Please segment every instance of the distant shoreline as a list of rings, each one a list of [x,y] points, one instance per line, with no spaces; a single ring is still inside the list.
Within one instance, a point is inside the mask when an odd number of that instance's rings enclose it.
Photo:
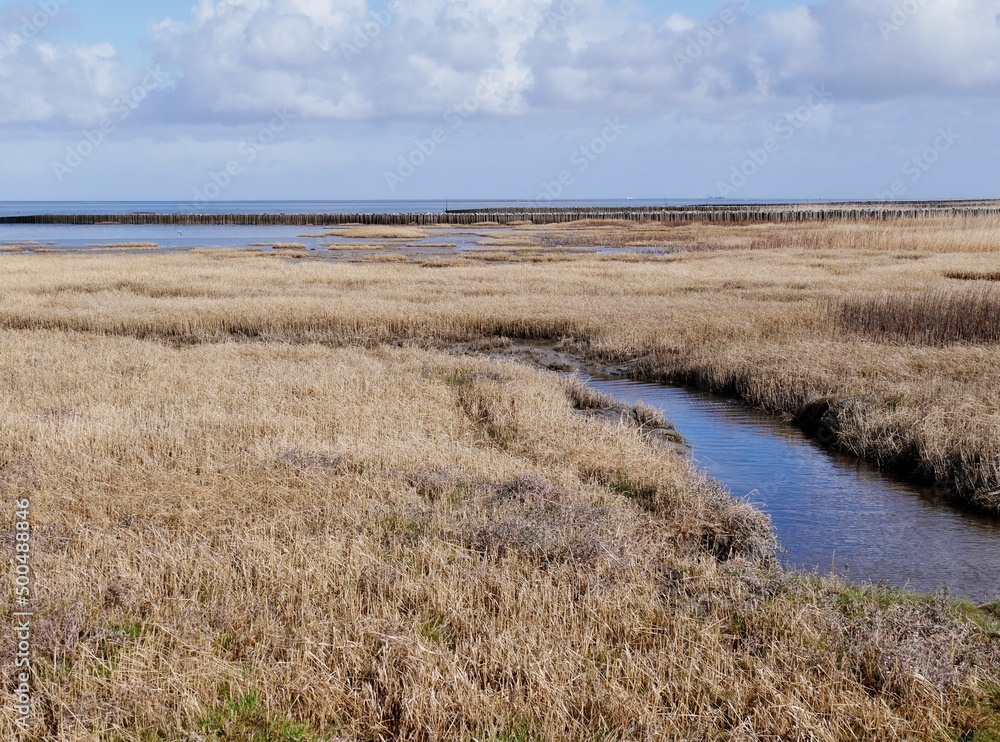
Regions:
[[[743,200],[703,197],[699,198],[622,198],[540,201],[528,199],[475,199],[463,198],[358,200],[243,200],[221,201],[163,200],[106,200],[102,201],[42,200],[0,201],[0,218],[15,217],[146,214],[172,215],[210,214],[219,215],[252,214],[264,215],[373,214],[418,214],[504,210],[525,211],[539,208],[565,210],[587,209],[620,210],[791,208],[834,208],[850,206],[891,207],[992,206],[1000,203],[993,199],[940,199],[881,201],[843,199],[804,198]]]
[[[494,223],[500,225],[514,223],[553,224],[582,220],[738,223],[780,223],[837,220],[858,221],[941,217],[1000,216],[1000,201],[872,202],[758,204],[735,205],[731,204],[660,206],[514,206],[432,212],[284,213],[160,213],[149,211],[125,213],[46,213],[0,216],[0,224],[127,225],[315,226],[356,224],[369,225],[464,225]]]

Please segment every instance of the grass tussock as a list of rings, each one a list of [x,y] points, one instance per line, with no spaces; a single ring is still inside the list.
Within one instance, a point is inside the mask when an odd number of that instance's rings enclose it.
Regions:
[[[477,242],[477,245],[484,247],[542,247],[543,243],[536,237],[532,235],[507,234],[500,236],[487,236]]]
[[[451,268],[466,264],[468,261],[462,257],[429,256],[417,259],[417,264],[425,268]]]
[[[44,245],[36,241],[6,241],[0,244],[0,252],[10,253],[11,252],[35,252],[40,251],[51,245]]]
[[[156,243],[150,242],[125,242],[121,243],[99,244],[88,245],[89,249],[112,250],[151,250],[156,249],[160,246]]]
[[[854,296],[844,300],[837,310],[837,320],[844,329],[863,334],[876,340],[944,346],[959,343],[1000,343],[1000,290],[991,286],[981,288],[901,293],[882,292],[875,294]]]
[[[377,253],[352,260],[352,262],[371,263],[406,263],[410,260],[407,255],[400,253]]]
[[[386,226],[377,226],[373,225],[355,227],[331,234],[326,236],[334,235],[352,239],[421,239],[429,236],[427,231],[418,227]]]
[[[251,243],[251,247],[267,247],[277,251],[286,250],[303,251],[307,250],[307,246],[302,243]]]
[[[399,245],[391,243],[365,242],[349,242],[347,243],[324,243],[323,247],[330,251],[361,251],[380,250],[388,248],[397,249]]]
[[[202,258],[206,258],[215,261],[241,260],[249,257],[256,258],[267,257],[269,253],[259,249],[249,247],[245,248],[229,248],[225,249],[211,248],[196,248],[188,251],[189,254]]]
[[[521,247],[504,250],[478,248],[466,251],[462,255],[465,259],[489,263],[563,263],[568,262],[591,253],[563,248],[540,249]]]
[[[782,573],[772,559],[773,540],[766,519],[631,430],[577,414],[574,407],[601,407],[605,400],[570,382],[518,367],[405,348],[335,348],[309,343],[204,343],[175,348],[158,340],[38,329],[0,331],[0,367],[17,392],[0,397],[2,500],[31,497],[36,596],[33,638],[36,709],[30,734],[39,739],[728,739],[852,739],[878,731],[883,739],[989,738],[1000,726],[990,700],[998,682],[1000,627],[994,614],[948,601]],[[9,709],[10,663],[1,663],[0,700]],[[13,632],[2,633],[0,655],[13,656]],[[14,738],[10,715],[1,715],[0,736]],[[306,263],[298,280],[323,268]],[[266,271],[294,269],[248,261]],[[0,571],[11,580],[13,565],[4,559]]]

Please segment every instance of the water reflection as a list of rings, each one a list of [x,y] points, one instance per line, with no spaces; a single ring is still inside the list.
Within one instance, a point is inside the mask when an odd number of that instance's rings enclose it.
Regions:
[[[297,226],[134,225],[47,225],[0,225],[0,244],[32,242],[61,249],[85,249],[91,246],[128,243],[151,243],[162,249],[219,248],[240,248],[277,243],[295,243],[304,245],[308,248],[325,252],[325,244],[349,245],[380,240],[353,240],[338,236],[322,236],[332,230],[321,227]],[[426,239],[400,240],[399,244],[428,245],[444,242],[463,248],[473,247],[480,238],[475,233],[464,230],[430,231]]]
[[[692,446],[695,461],[739,497],[747,497],[772,517],[789,566],[842,574],[856,581],[882,581],[927,593],[947,585],[955,596],[983,602],[1000,598],[1000,523],[992,519],[960,511],[945,503],[936,502],[922,489],[896,480],[856,460],[831,454],[794,428],[738,402],[671,387],[623,381],[591,381],[597,389],[625,402],[641,402],[662,409]]]

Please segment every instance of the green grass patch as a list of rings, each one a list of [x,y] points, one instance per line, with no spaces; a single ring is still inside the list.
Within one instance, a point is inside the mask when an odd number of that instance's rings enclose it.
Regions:
[[[975,699],[971,699],[964,704],[966,715],[966,730],[958,734],[953,734],[951,738],[960,742],[1000,742],[1000,685],[993,683],[987,683],[980,687],[980,696]]]
[[[311,742],[318,739],[310,730],[308,725],[270,714],[264,709],[259,695],[253,691],[235,696],[226,694],[218,707],[213,711],[198,721],[198,728],[211,742]]]
[[[996,603],[984,606],[978,606],[966,600],[958,600],[953,603],[952,610],[958,618],[974,622],[985,632],[993,638],[1000,638],[1000,612]]]
[[[885,610],[898,606],[931,603],[936,599],[932,596],[914,592],[900,588],[882,585],[860,585],[844,583],[839,585],[836,594],[836,604],[846,616],[854,615],[865,608],[874,606],[880,609]]]
[[[421,622],[417,627],[419,635],[430,642],[437,643],[441,643],[445,641],[447,634],[447,620],[441,616],[434,616],[428,620]]]
[[[617,471],[611,483],[611,489],[616,493],[636,502],[646,509],[653,509],[655,505],[655,500],[657,493],[657,487],[637,481],[624,471]]]
[[[509,722],[499,731],[481,732],[473,738],[474,742],[541,742],[542,736],[531,723]]]

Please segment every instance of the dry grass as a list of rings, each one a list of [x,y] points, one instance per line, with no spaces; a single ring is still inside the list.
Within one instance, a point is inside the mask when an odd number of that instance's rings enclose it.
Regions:
[[[464,264],[468,262],[464,257],[432,255],[416,259],[416,263],[422,267],[429,268],[453,268]]]
[[[846,329],[864,334],[877,340],[906,342],[941,346],[959,343],[1000,343],[1000,290],[988,285],[977,289],[928,291],[916,293],[890,293],[864,294],[851,297],[842,302],[837,311],[837,320]]]
[[[0,500],[32,497],[35,591],[36,739],[571,739],[856,739],[991,739],[1000,734],[1000,606],[983,608],[783,573],[773,564],[766,521],[630,427],[609,425],[576,411],[602,405],[577,386],[530,370],[414,348],[470,341],[484,351],[523,338],[550,339],[642,374],[693,381],[789,415],[812,413],[842,447],[891,465],[904,457],[987,506],[1000,480],[1000,345],[982,342],[945,347],[882,342],[840,331],[828,307],[853,293],[954,290],[948,272],[981,273],[996,268],[995,252],[791,247],[749,252],[695,252],[631,261],[579,255],[559,265],[462,263],[440,267],[263,260],[253,253],[3,255],[0,274]],[[9,661],[0,664],[0,737],[11,738]],[[0,657],[12,657],[13,632],[0,633]],[[0,529],[9,554],[13,532]]]
[[[961,734],[993,723],[981,694],[996,668],[996,628],[987,614],[926,599],[785,575],[769,559],[770,538],[764,518],[629,431],[576,415],[580,390],[530,370],[408,349],[332,349],[314,345],[217,343],[175,349],[155,341],[20,329],[0,334],[2,378],[16,379],[17,392],[1,401],[3,502],[30,496],[34,529],[36,701],[34,737],[48,739],[594,739],[848,739],[878,728],[884,739],[929,738],[949,729]],[[11,657],[12,633],[3,632],[1,656]],[[4,662],[0,677],[6,695],[11,665]],[[11,738],[10,718],[3,716],[0,733]]]
[[[360,226],[337,232],[331,232],[325,236],[340,236],[353,239],[420,239],[428,237],[428,232],[423,229],[416,227],[384,226]]]
[[[478,245],[484,247],[541,247],[542,243],[538,238],[532,235],[507,234],[500,236],[489,236],[482,239],[477,242]]]
[[[43,263],[30,255],[5,255],[0,327],[65,329],[172,340],[216,340],[232,337],[371,344],[407,339],[451,342],[495,335],[542,339],[577,338],[583,351],[614,364],[630,363],[635,373],[647,378],[679,380],[745,398],[753,404],[822,429],[840,449],[939,483],[953,495],[989,511],[1000,513],[1000,349],[995,342],[943,347],[877,342],[844,333],[828,309],[853,293],[950,291],[957,287],[947,273],[987,273],[996,266],[995,253],[775,248],[758,251],[681,252],[668,256],[567,254],[554,249],[513,257],[515,251],[496,251],[482,265],[469,250],[452,266],[414,256],[412,269],[405,254],[386,254],[387,264],[338,265],[319,261],[261,261],[258,256],[221,258],[226,254],[116,256],[58,255]],[[101,294],[120,284],[125,273],[134,287],[110,301]],[[242,301],[248,284],[256,287],[253,301]],[[552,258],[559,264],[532,263]],[[54,290],[74,286],[86,291]]]
[[[16,252],[35,251],[43,247],[41,243],[34,241],[7,241],[0,244],[0,252]]]
[[[945,273],[946,277],[959,280],[972,281],[1000,281],[1000,271],[994,272],[974,272],[950,271]]]
[[[219,260],[242,259],[248,257],[266,257],[269,253],[255,248],[248,247],[246,248],[228,248],[224,249],[212,248],[196,248],[186,251],[191,255]]]
[[[368,255],[363,257],[351,259],[351,262],[370,263],[405,263],[409,262],[409,258],[405,254],[399,253],[377,253],[379,254]]]
[[[938,217],[924,220],[906,220],[870,223],[860,222],[811,222],[800,224],[776,224],[736,225],[707,223],[605,222],[588,220],[562,225],[549,225],[535,228],[540,235],[555,239],[564,245],[608,247],[614,248],[661,247],[694,251],[717,250],[767,250],[794,247],[816,250],[900,251],[937,253],[948,252],[995,252],[1000,250],[1000,220],[992,217]]]
[[[492,249],[477,247],[463,251],[461,255],[470,260],[477,260],[487,262],[528,262],[533,263],[564,262],[581,258],[591,258],[595,257],[595,250],[588,248],[553,246],[548,247],[512,246],[507,249]],[[480,241],[479,245],[486,244]],[[515,240],[512,244],[517,245]]]
[[[302,243],[251,243],[251,247],[268,247],[274,250],[292,250],[303,251],[307,250],[307,246]]]
[[[87,245],[90,249],[111,250],[149,250],[156,249],[160,246],[156,243],[150,242],[126,242],[122,243],[98,244]]]
[[[323,243],[323,247],[331,251],[352,251],[375,250],[380,250],[388,248],[398,249],[398,245],[391,243],[359,242],[351,242],[347,243]]]

